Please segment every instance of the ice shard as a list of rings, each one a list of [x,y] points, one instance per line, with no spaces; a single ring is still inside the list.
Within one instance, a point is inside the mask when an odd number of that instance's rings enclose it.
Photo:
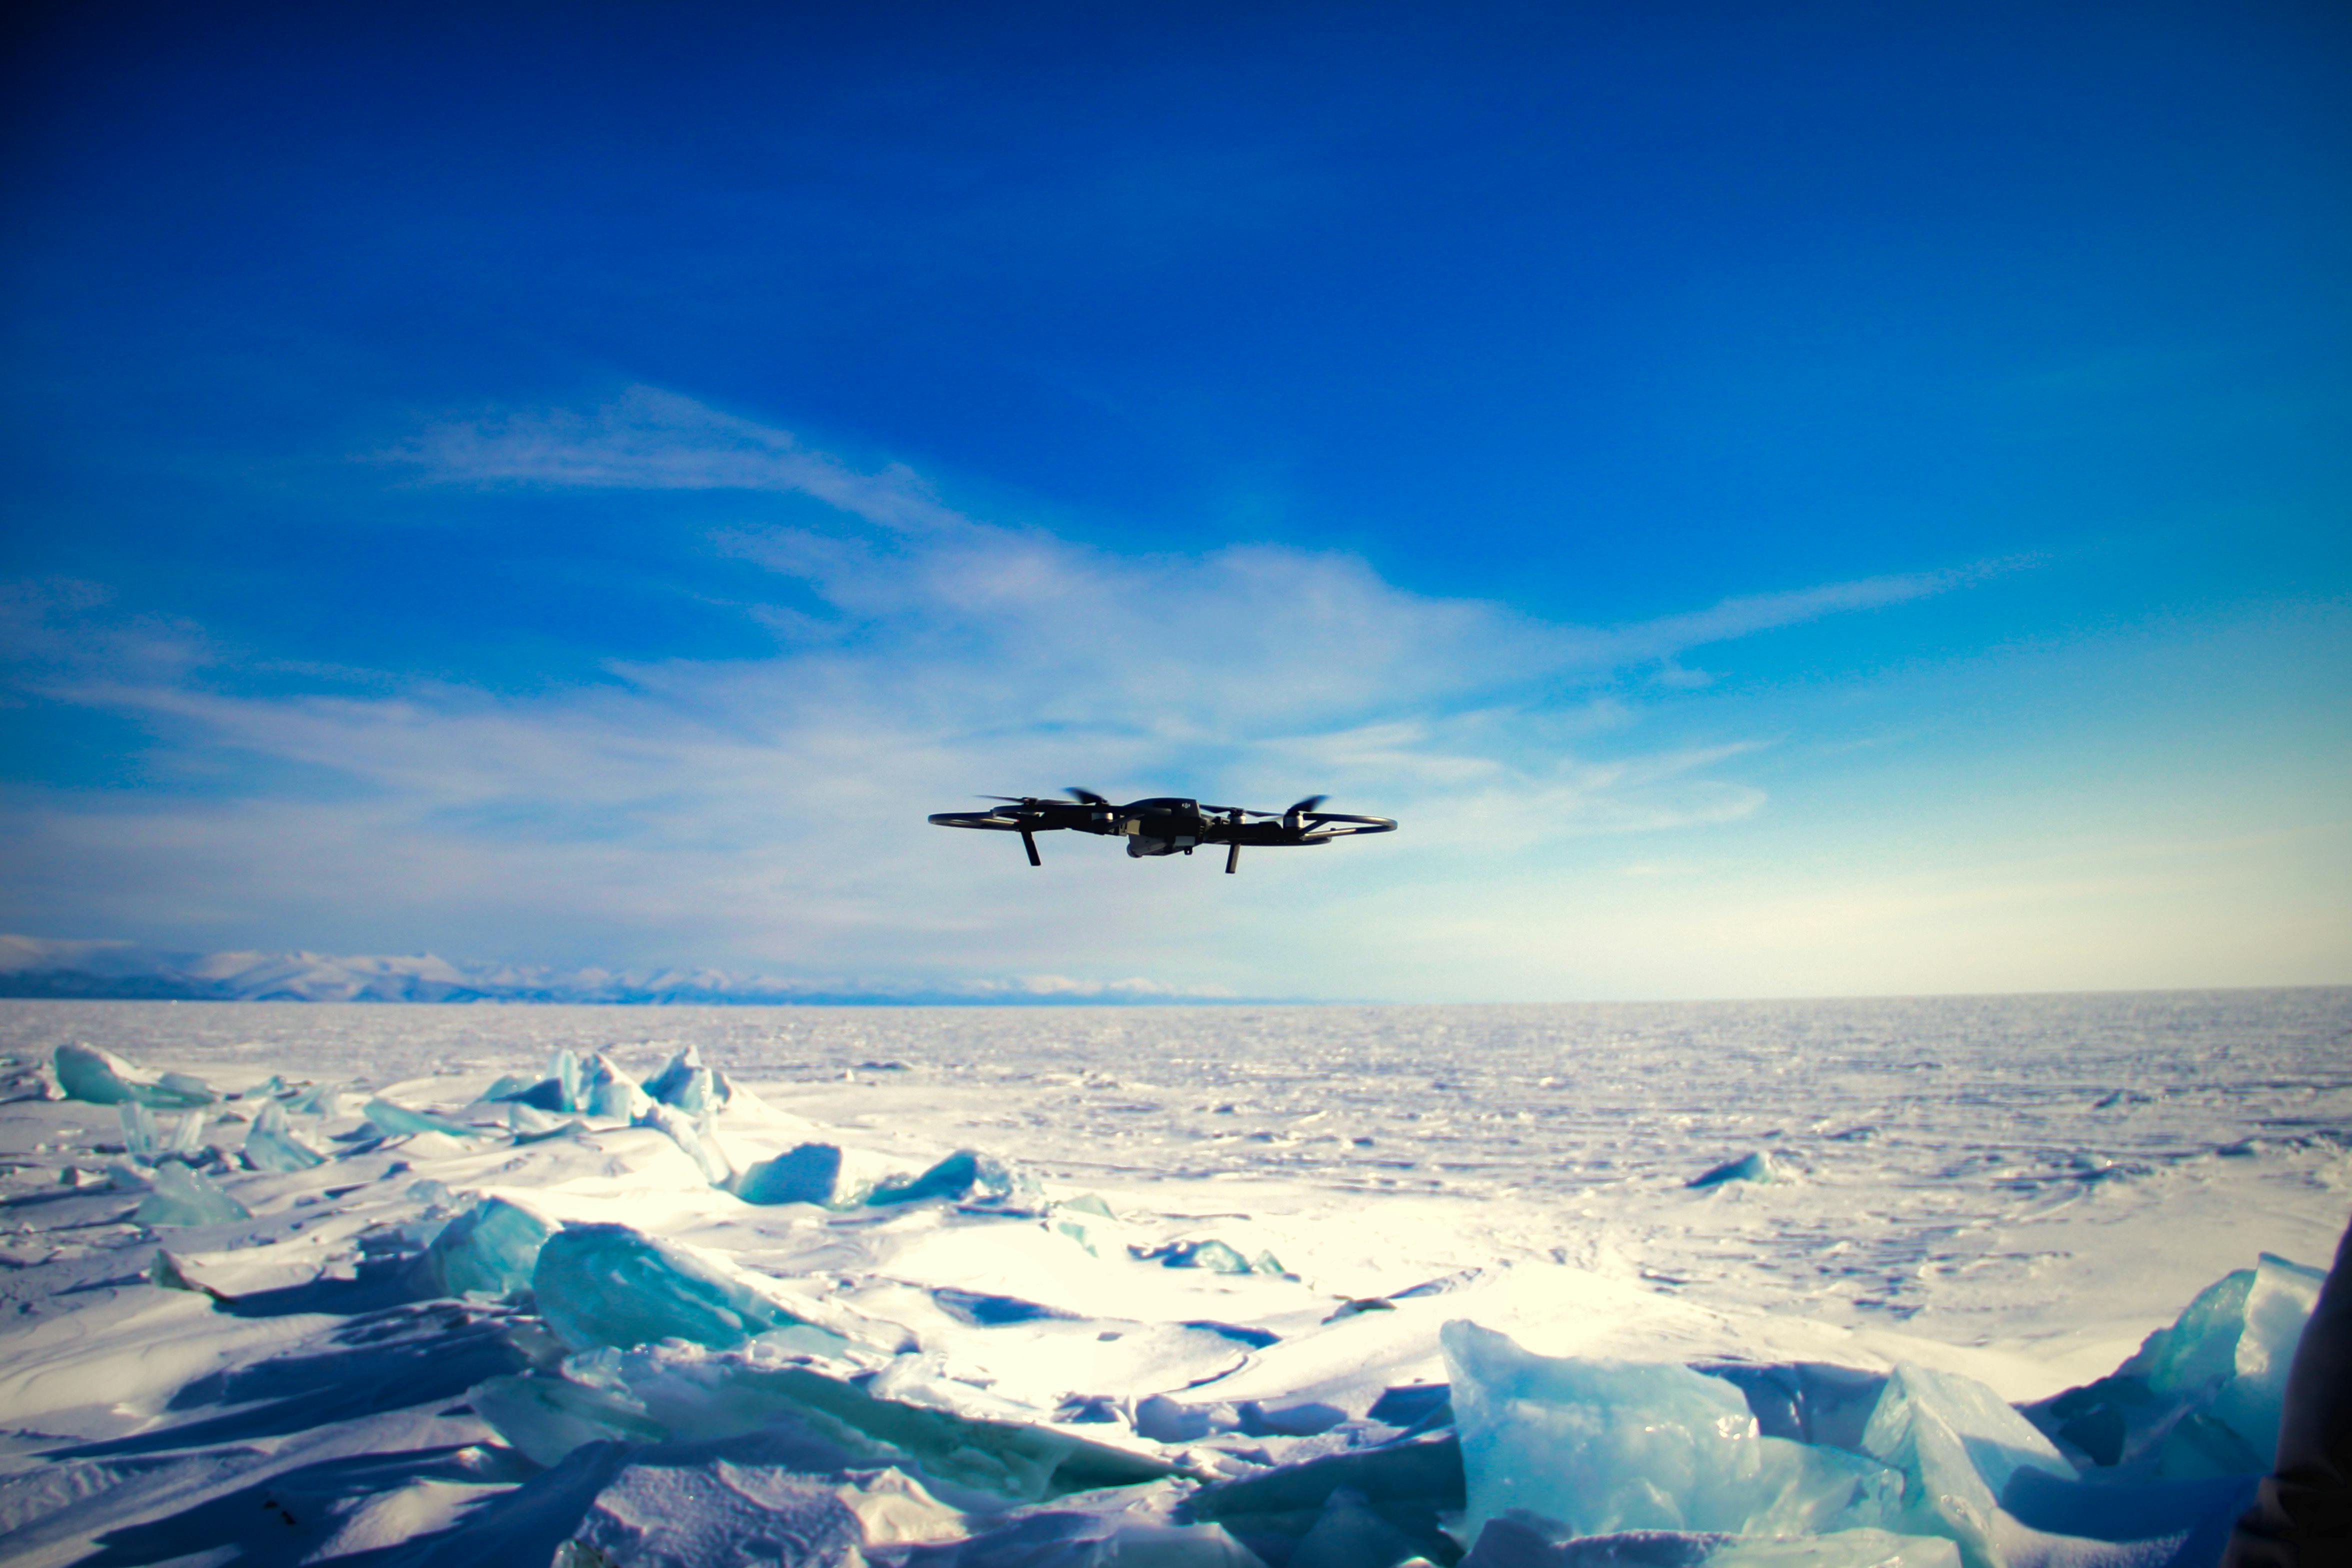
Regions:
[[[138,1100],[124,1100],[116,1106],[128,1155],[136,1162],[149,1165],[166,1159],[196,1161],[205,1150],[203,1139],[205,1119],[201,1110],[178,1117],[160,1118]]]
[[[562,1458],[565,1447],[609,1436],[639,1441],[644,1422],[673,1440],[708,1441],[762,1430],[798,1438],[821,1468],[896,1465],[919,1474],[934,1488],[989,1508],[1158,1479],[1176,1468],[1160,1457],[1086,1439],[1042,1426],[975,1415],[886,1396],[853,1379],[849,1363],[768,1360],[766,1340],[746,1351],[713,1355],[674,1344],[636,1352],[608,1351],[570,1358],[562,1377],[542,1373],[499,1379],[477,1391],[476,1409],[504,1436],[541,1463]]]
[[[671,1139],[699,1168],[706,1181],[714,1185],[726,1186],[733,1173],[712,1142],[703,1137],[694,1119],[667,1102],[648,1101],[637,1123],[655,1128]]]
[[[1457,1320],[1441,1331],[1467,1481],[1467,1520],[1474,1528],[1515,1508],[1559,1521],[1577,1536],[1643,1529],[1792,1536],[1882,1525],[1899,1497],[1899,1481],[1883,1465],[1851,1454],[1762,1436],[1746,1402],[1732,1385],[1680,1365],[1535,1356],[1499,1333]]]
[[[476,1294],[503,1299],[514,1296],[530,1288],[541,1247],[557,1229],[556,1225],[506,1199],[492,1197],[479,1200],[443,1227],[423,1254],[422,1268],[430,1285],[438,1294],[452,1296]]]
[[[631,1347],[676,1338],[711,1347],[740,1345],[756,1334],[803,1321],[733,1272],[676,1243],[649,1237],[626,1226],[607,1223],[567,1226],[544,1241],[538,1253],[530,1281],[539,1311],[559,1336],[573,1348]]]
[[[335,1085],[318,1084],[307,1088],[284,1101],[285,1107],[289,1113],[319,1116],[322,1118],[331,1119],[341,1115],[344,1091]]]
[[[583,1091],[584,1098],[580,1109],[594,1117],[637,1121],[651,1100],[643,1089],[617,1068],[605,1055],[599,1053],[592,1057],[584,1068]]]
[[[136,1103],[156,1109],[180,1110],[209,1106],[219,1098],[202,1080],[179,1073],[149,1074],[110,1052],[79,1042],[57,1046],[51,1069],[65,1098],[103,1104]]]
[[[559,1104],[549,1109],[564,1111],[578,1111],[585,1109],[584,1077],[582,1064],[576,1054],[568,1048],[560,1048],[551,1055],[546,1075],[556,1086]]]
[[[652,1099],[694,1115],[719,1110],[731,1097],[733,1090],[723,1073],[703,1065],[698,1047],[688,1046],[677,1052],[658,1074],[645,1082],[642,1089]]]
[[[2019,1468],[2032,1468],[2072,1481],[2076,1472],[2043,1435],[1990,1388],[1962,1376],[1899,1364],[1883,1391],[1862,1437],[1862,1450],[1897,1472],[1904,1481],[1899,1526],[1910,1533],[1940,1536],[1956,1542],[1967,1568],[2001,1568],[2002,1558],[1995,1540],[1999,1500]]]
[[[1139,1260],[1159,1262],[1163,1268],[1200,1268],[1224,1275],[1261,1274],[1280,1277],[1285,1271],[1280,1262],[1268,1251],[1262,1250],[1254,1258],[1248,1258],[1230,1245],[1218,1239],[1176,1241],[1149,1247],[1130,1246],[1128,1251]]]
[[[133,1212],[133,1218],[142,1225],[182,1226],[251,1219],[250,1212],[199,1172],[174,1161],[157,1165],[151,1178],[151,1189]]]
[[[1000,1203],[1034,1192],[1034,1184],[1025,1182],[1021,1174],[1003,1162],[971,1150],[958,1150],[915,1176],[885,1180],[876,1184],[865,1201],[871,1206],[898,1205],[935,1199],[994,1201]]]
[[[293,1136],[284,1108],[273,1101],[264,1104],[249,1127],[242,1144],[241,1154],[250,1170],[283,1173],[313,1168],[325,1163],[325,1157]]]
[[[478,1136],[476,1130],[432,1113],[415,1110],[380,1098],[369,1101],[363,1110],[366,1120],[387,1136],[435,1132],[463,1138]]]
[[[2198,1295],[2172,1326],[2156,1332],[2117,1373],[2140,1377],[2158,1398],[2183,1398],[2245,1439],[2263,1471],[2275,1461],[2277,1438],[2288,1370],[2326,1277],[2325,1272],[2263,1253],[2253,1268],[2235,1271]]]
[[[1795,1173],[1786,1161],[1775,1158],[1769,1152],[1756,1152],[1716,1166],[1685,1183],[1688,1188],[1703,1189],[1732,1183],[1776,1184],[1793,1180]]]
[[[803,1143],[773,1158],[754,1163],[734,1177],[729,1187],[743,1202],[761,1205],[803,1203],[840,1208],[857,1202],[860,1192],[844,1187],[844,1152],[836,1144]]]
[[[642,1405],[624,1394],[539,1372],[499,1376],[474,1387],[467,1396],[476,1414],[534,1464],[551,1468],[582,1445],[593,1442],[655,1443],[667,1438],[669,1430],[648,1415]]]
[[[2261,1474],[2273,1467],[2287,1371],[2316,1300],[2323,1274],[2282,1258],[2263,1254],[2254,1268],[2232,1272],[2198,1294],[2172,1324],[2155,1332],[2113,1373],[2027,1407],[2024,1413],[2047,1433],[2081,1454],[2091,1466],[2179,1482]]]

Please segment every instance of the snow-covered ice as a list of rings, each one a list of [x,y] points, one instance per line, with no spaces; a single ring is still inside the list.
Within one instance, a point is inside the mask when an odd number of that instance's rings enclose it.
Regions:
[[[1938,1564],[2208,1563],[2272,1452],[2286,1363],[2352,1200],[2352,991],[1550,1008],[677,1009],[3,1003],[0,1263],[0,1558],[12,1563],[528,1563],[1261,1564],[1279,1568],[1643,1561]]]

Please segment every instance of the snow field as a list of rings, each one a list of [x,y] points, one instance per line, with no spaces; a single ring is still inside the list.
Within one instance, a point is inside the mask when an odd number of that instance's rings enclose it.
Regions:
[[[278,1561],[738,1562],[1394,1563],[1549,1552],[1608,1530],[1682,1531],[1692,1562],[1763,1562],[1798,1533],[1821,1562],[2167,1561],[2232,1510],[2285,1346],[2352,1201],[2352,993],[2321,992],[1599,1008],[642,1009],[16,1003],[0,1008],[19,1097],[0,1108],[7,1209],[0,1363],[0,1550],[10,1562],[150,1562],[225,1551]],[[1631,1420],[1691,1439],[1630,1469],[1575,1436]],[[2124,1363],[2218,1280],[2252,1274],[2210,1300],[2172,1359]],[[2030,1458],[1981,1474],[1990,1432]]]

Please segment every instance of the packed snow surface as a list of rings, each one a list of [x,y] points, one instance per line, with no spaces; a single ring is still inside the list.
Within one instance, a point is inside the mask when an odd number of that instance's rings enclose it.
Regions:
[[[1626,1006],[1055,1009],[449,1007],[0,1002],[0,1560],[14,1563],[869,1563],[941,1568],[1145,1563],[1320,1568],[1601,1562],[1994,1565],[2208,1563],[2272,1453],[2284,1371],[2352,1205],[2352,991]]]

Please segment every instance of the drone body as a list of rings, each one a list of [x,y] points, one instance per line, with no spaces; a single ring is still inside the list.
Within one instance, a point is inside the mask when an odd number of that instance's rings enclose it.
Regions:
[[[1398,824],[1387,818],[1319,812],[1323,795],[1310,796],[1278,813],[1206,805],[1182,797],[1153,797],[1118,806],[1091,790],[1067,789],[1073,802],[1034,797],[985,797],[1007,803],[990,811],[933,814],[928,820],[939,826],[1020,833],[1032,867],[1043,865],[1034,837],[1039,832],[1066,829],[1125,838],[1129,858],[1190,855],[1200,845],[1226,845],[1226,873],[1235,872],[1242,846],[1274,847],[1318,845],[1341,837],[1392,831]]]

